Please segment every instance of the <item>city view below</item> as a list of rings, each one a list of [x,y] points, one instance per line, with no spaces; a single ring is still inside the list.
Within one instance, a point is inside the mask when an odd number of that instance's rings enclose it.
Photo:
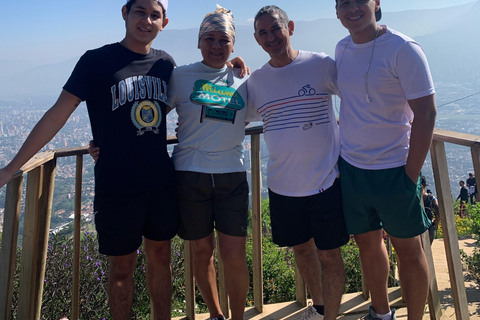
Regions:
[[[0,105],[0,167],[5,166],[14,156],[32,129],[47,109],[49,105],[38,105],[34,102],[22,103],[18,102]],[[474,134],[480,134],[480,96],[476,96],[454,103],[441,106],[450,101],[448,98],[458,97],[459,90],[463,94],[469,91],[454,85],[440,84],[437,88],[437,102],[439,106],[436,127],[443,129],[459,132]],[[75,158],[71,157],[59,159],[57,166],[54,199],[51,228],[54,229],[62,226],[73,219],[74,197]],[[86,107],[82,104],[70,118],[65,126],[43,150],[48,150],[84,146],[92,139],[91,130]],[[467,178],[469,172],[473,172],[472,160],[469,148],[446,144],[452,199],[456,198],[459,192],[458,182]],[[93,161],[90,156],[84,156],[82,199],[82,216],[87,219],[93,219],[93,200],[94,192]],[[262,195],[267,196],[266,169],[266,164],[268,153],[266,146],[262,138],[261,143],[262,175]],[[430,157],[427,157],[423,170],[429,184],[429,188],[435,193],[435,187]],[[167,135],[174,136],[177,119],[176,113],[172,112],[167,118]],[[1,187],[0,192],[0,231],[2,229],[6,187]],[[246,169],[250,169],[250,140],[247,135],[244,144]],[[261,123],[254,123],[250,125],[261,125]],[[339,106],[339,98],[335,103]],[[173,147],[169,146],[170,152]]]

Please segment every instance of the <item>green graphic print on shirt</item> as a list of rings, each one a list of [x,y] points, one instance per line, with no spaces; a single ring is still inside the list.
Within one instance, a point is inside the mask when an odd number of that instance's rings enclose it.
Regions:
[[[197,80],[194,85],[193,91],[189,99],[194,103],[202,106],[202,112],[201,123],[205,119],[235,123],[236,112],[245,108],[246,104],[244,100],[238,92],[234,88],[223,85],[215,84],[206,80]]]

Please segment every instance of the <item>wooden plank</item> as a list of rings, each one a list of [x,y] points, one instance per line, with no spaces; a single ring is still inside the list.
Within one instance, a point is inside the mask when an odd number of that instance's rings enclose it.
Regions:
[[[474,171],[474,175],[480,179],[480,151],[480,147],[471,147],[471,153]],[[479,183],[480,185],[480,180],[477,183],[477,188]],[[477,199],[476,199],[477,201],[479,200]]]
[[[89,146],[83,146],[79,147],[74,147],[58,149],[55,149],[55,158],[65,157],[78,156],[88,154],[88,150]]]
[[[18,310],[18,319],[34,319],[36,294],[34,277],[37,269],[37,247],[35,244],[38,236],[36,232],[38,205],[42,187],[43,165],[29,172],[27,178],[23,235],[22,256],[20,279]]]
[[[0,319],[10,319],[11,308],[11,304],[13,293],[13,281],[17,250],[17,243],[20,217],[23,176],[12,179],[7,185],[6,190],[4,220],[2,238],[2,243],[0,253]]]
[[[430,243],[429,231],[428,230],[421,235],[421,239],[428,265],[429,271],[429,280],[428,297],[427,299],[429,308],[430,320],[437,320],[441,319],[442,313],[441,307],[441,303],[436,279],[436,275],[434,266],[434,262],[431,248]]]
[[[49,151],[40,152],[33,157],[25,164],[20,168],[19,172],[26,173],[27,173],[48,162],[53,159],[55,155],[54,151],[49,150]]]
[[[296,300],[302,307],[306,307],[307,305],[307,291],[306,284],[303,278],[302,277],[296,261],[295,259],[295,284],[296,296]]]
[[[82,187],[82,179],[83,159],[83,155],[76,155],[75,194],[74,223],[74,245],[73,268],[73,275],[72,298],[72,320],[78,320],[80,315],[79,308],[80,282],[80,245],[81,237],[80,239],[81,223],[81,209]],[[153,307],[151,310],[153,311]]]
[[[220,307],[225,318],[229,319],[229,305],[228,294],[226,289],[225,268],[223,261],[220,254],[219,238],[220,237],[216,236],[216,246],[217,250],[215,250],[217,258],[218,269],[217,273],[218,281],[219,301]]]
[[[459,145],[470,147],[480,147],[480,136],[452,131],[442,129],[434,128],[434,136],[433,140],[436,141],[446,142]]]
[[[35,243],[37,255],[36,256],[36,272],[33,276],[35,294],[34,307],[34,319],[40,319],[41,311],[41,306],[43,294],[44,277],[45,273],[49,234],[51,215],[53,200],[53,196],[55,177],[56,160],[54,159],[43,165],[43,177],[37,212],[37,223],[35,227],[36,229],[37,238]]]
[[[370,297],[370,293],[368,283],[362,267],[361,273],[362,289],[362,295],[365,300],[368,300]]]
[[[252,256],[253,264],[252,268],[253,282],[253,290],[254,304],[255,308],[259,313],[263,313],[263,282],[262,249],[262,242],[261,195],[261,169],[260,146],[260,134],[251,135],[251,188],[252,210]]]
[[[444,242],[451,285],[456,318],[458,320],[469,319],[468,305],[463,277],[463,274],[455,222],[448,170],[448,165],[446,155],[444,142],[433,140],[430,151],[435,183],[440,212],[445,213],[440,215],[440,219],[444,238]]]
[[[195,280],[193,272],[193,254],[190,241],[184,240],[184,252],[185,274],[185,289],[186,311],[186,318],[190,320],[195,320]]]

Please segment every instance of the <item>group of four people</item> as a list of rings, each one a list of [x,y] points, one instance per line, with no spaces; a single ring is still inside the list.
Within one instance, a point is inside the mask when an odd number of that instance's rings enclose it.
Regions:
[[[147,257],[147,284],[152,300],[156,319],[170,319],[170,239],[176,234],[192,243],[195,279],[213,320],[225,318],[219,305],[213,256],[215,247],[214,228],[219,239],[219,253],[225,265],[225,279],[233,319],[242,319],[249,285],[245,256],[248,206],[248,188],[242,154],[245,126],[249,121],[263,121],[265,141],[269,151],[267,171],[273,239],[279,246],[292,246],[300,272],[307,284],[313,303],[302,315],[305,319],[336,319],[346,280],[340,250],[352,233],[359,246],[362,264],[372,297],[369,319],[395,319],[395,311],[390,309],[387,292],[388,259],[383,240],[383,229],[390,235],[397,252],[409,319],[421,319],[427,295],[428,270],[419,235],[431,225],[421,206],[420,172],[431,142],[436,113],[433,84],[424,53],[419,45],[407,37],[376,22],[381,19],[380,0],[336,0],[337,17],[351,34],[337,45],[335,60],[323,54],[293,49],[290,40],[296,26],[279,7],[269,6],[260,9],[254,19],[255,40],[270,55],[270,60],[247,79],[241,70],[226,67],[235,44],[235,30],[232,12],[220,7],[205,17],[199,29],[198,44],[203,61],[178,67],[167,53],[151,48],[153,40],[167,24],[168,0],[129,0],[122,10],[126,28],[125,38],[120,42],[86,52],[79,61],[56,103],[37,124],[14,159],[0,171],[0,186],[6,184],[12,175],[56,134],[79,104],[86,101],[91,122],[95,147],[90,150],[97,160],[95,167],[95,221],[99,239],[99,251],[109,256],[108,296],[112,319],[129,319],[133,297],[133,274],[137,249],[143,241]],[[179,115],[178,140],[170,160],[166,148],[166,115],[174,107]],[[340,125],[336,122],[331,95],[341,96]],[[386,190],[378,185],[390,185]]]

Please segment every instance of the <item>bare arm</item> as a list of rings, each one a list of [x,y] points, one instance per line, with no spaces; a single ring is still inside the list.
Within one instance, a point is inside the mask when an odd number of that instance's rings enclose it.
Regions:
[[[0,187],[6,184],[17,171],[44,146],[50,141],[63,126],[70,116],[81,102],[80,99],[64,90],[63,89],[57,101],[43,116],[33,129],[16,155],[8,165],[4,168],[0,169]]]
[[[433,132],[435,124],[436,114],[437,113],[434,94],[428,96],[416,99],[410,100],[408,102],[414,114],[414,119],[412,125],[409,152],[405,170],[408,176],[416,183],[428,152],[433,138]]]

